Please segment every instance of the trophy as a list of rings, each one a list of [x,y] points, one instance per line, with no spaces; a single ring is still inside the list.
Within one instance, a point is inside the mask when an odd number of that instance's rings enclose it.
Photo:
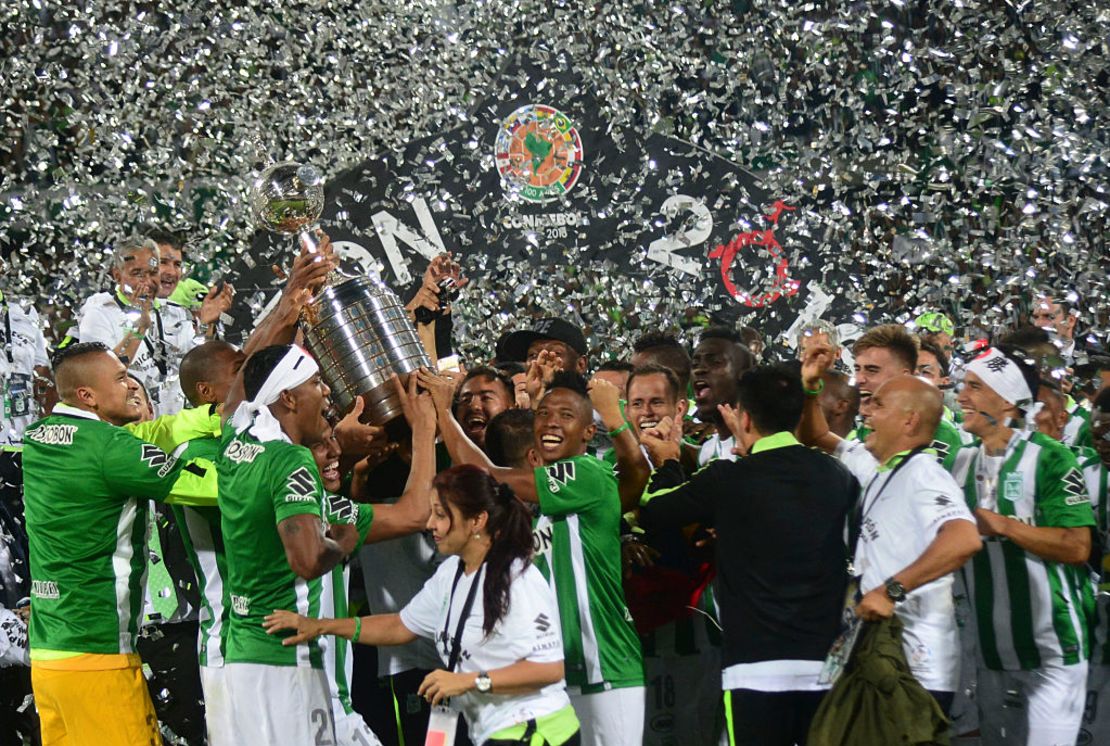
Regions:
[[[323,210],[324,204],[323,179],[319,171],[312,166],[287,161],[271,165],[264,170],[254,182],[250,196],[250,206],[256,221],[263,227],[273,232],[297,237],[311,251],[316,251],[315,225]]]
[[[332,400],[341,411],[347,411],[359,395],[364,399],[364,419],[375,425],[383,425],[402,414],[401,401],[391,380],[394,372],[404,380],[420,366],[431,367],[431,362],[403,305],[394,293],[378,277],[348,276],[337,271],[330,274],[327,282],[302,316],[301,322],[306,346],[319,363],[322,376],[332,390]],[[323,178],[314,167],[293,162],[284,162],[268,166],[254,182],[250,197],[251,209],[258,223],[268,230],[286,235],[294,235],[313,253],[317,248],[315,228],[324,206]]]

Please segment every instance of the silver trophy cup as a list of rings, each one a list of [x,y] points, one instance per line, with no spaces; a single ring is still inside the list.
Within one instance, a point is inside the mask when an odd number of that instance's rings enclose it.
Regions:
[[[322,374],[332,391],[332,400],[342,410],[347,410],[357,396],[364,396],[364,418],[374,425],[382,425],[402,414],[401,402],[391,378],[395,372],[404,381],[411,372],[422,366],[431,367],[430,360],[406,311],[397,296],[382,283],[365,277],[354,277],[324,288],[318,297],[315,322],[305,329],[305,343],[320,365]]]
[[[306,345],[320,365],[322,376],[331,389],[333,402],[343,411],[348,410],[359,395],[365,397],[364,419],[375,425],[382,425],[402,414],[401,401],[391,380],[395,372],[405,381],[409,372],[431,363],[403,306],[395,294],[379,281],[364,277],[349,277],[334,271],[301,319]],[[294,236],[312,252],[317,248],[315,228],[324,206],[323,179],[314,167],[293,162],[284,162],[267,167],[254,182],[250,197],[251,210],[260,226],[274,232]]]

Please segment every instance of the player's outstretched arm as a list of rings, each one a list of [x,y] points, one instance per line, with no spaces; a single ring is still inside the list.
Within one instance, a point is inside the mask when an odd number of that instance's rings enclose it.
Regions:
[[[293,634],[281,640],[283,645],[290,646],[309,641],[323,635],[332,635],[349,639],[357,643],[372,645],[401,645],[414,641],[418,636],[403,625],[399,614],[383,614],[358,618],[361,622],[356,625],[356,618],[322,619],[310,618],[286,610],[277,610],[264,618],[263,627],[270,635],[286,630],[295,630]],[[357,628],[359,632],[358,640],[353,639]]]

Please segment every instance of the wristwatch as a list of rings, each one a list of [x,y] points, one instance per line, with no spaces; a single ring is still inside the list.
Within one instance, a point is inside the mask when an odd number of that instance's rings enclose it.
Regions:
[[[475,687],[478,692],[483,693],[489,693],[492,688],[492,681],[488,673],[483,671],[478,674],[475,680]]]
[[[891,577],[885,581],[885,588],[887,597],[895,603],[903,602],[906,598],[906,591],[903,584]]]

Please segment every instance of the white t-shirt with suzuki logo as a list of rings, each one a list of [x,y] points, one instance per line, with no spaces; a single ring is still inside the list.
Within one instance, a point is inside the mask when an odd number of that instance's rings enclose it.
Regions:
[[[518,561],[512,569],[508,610],[487,638],[484,632],[483,586],[479,586],[463,629],[457,672],[489,672],[526,660],[542,663],[562,661],[564,656],[557,608],[553,591],[537,568],[531,564],[525,567]],[[418,594],[400,612],[401,622],[414,634],[434,640],[444,666],[449,662],[451,646],[467,596],[474,582],[484,582],[486,566],[469,575],[463,573],[452,593],[460,559],[456,556],[444,561]],[[564,680],[526,694],[500,694],[495,690],[485,694],[473,690],[451,699],[451,705],[465,716],[473,743],[483,743],[494,734],[511,726],[554,713],[570,704]]]
[[[861,443],[845,441],[836,454],[864,486],[861,499],[863,513],[854,562],[857,571],[861,576],[860,589],[863,594],[884,586],[885,581],[916,561],[935,539],[941,526],[952,519],[975,522],[960,487],[930,452],[916,455],[898,469],[878,471],[878,464]],[[960,648],[952,591],[955,575],[949,574],[908,593],[905,601],[896,605],[895,612],[904,625],[903,640],[906,658],[915,677],[926,689],[941,692],[954,692],[959,682]]]

